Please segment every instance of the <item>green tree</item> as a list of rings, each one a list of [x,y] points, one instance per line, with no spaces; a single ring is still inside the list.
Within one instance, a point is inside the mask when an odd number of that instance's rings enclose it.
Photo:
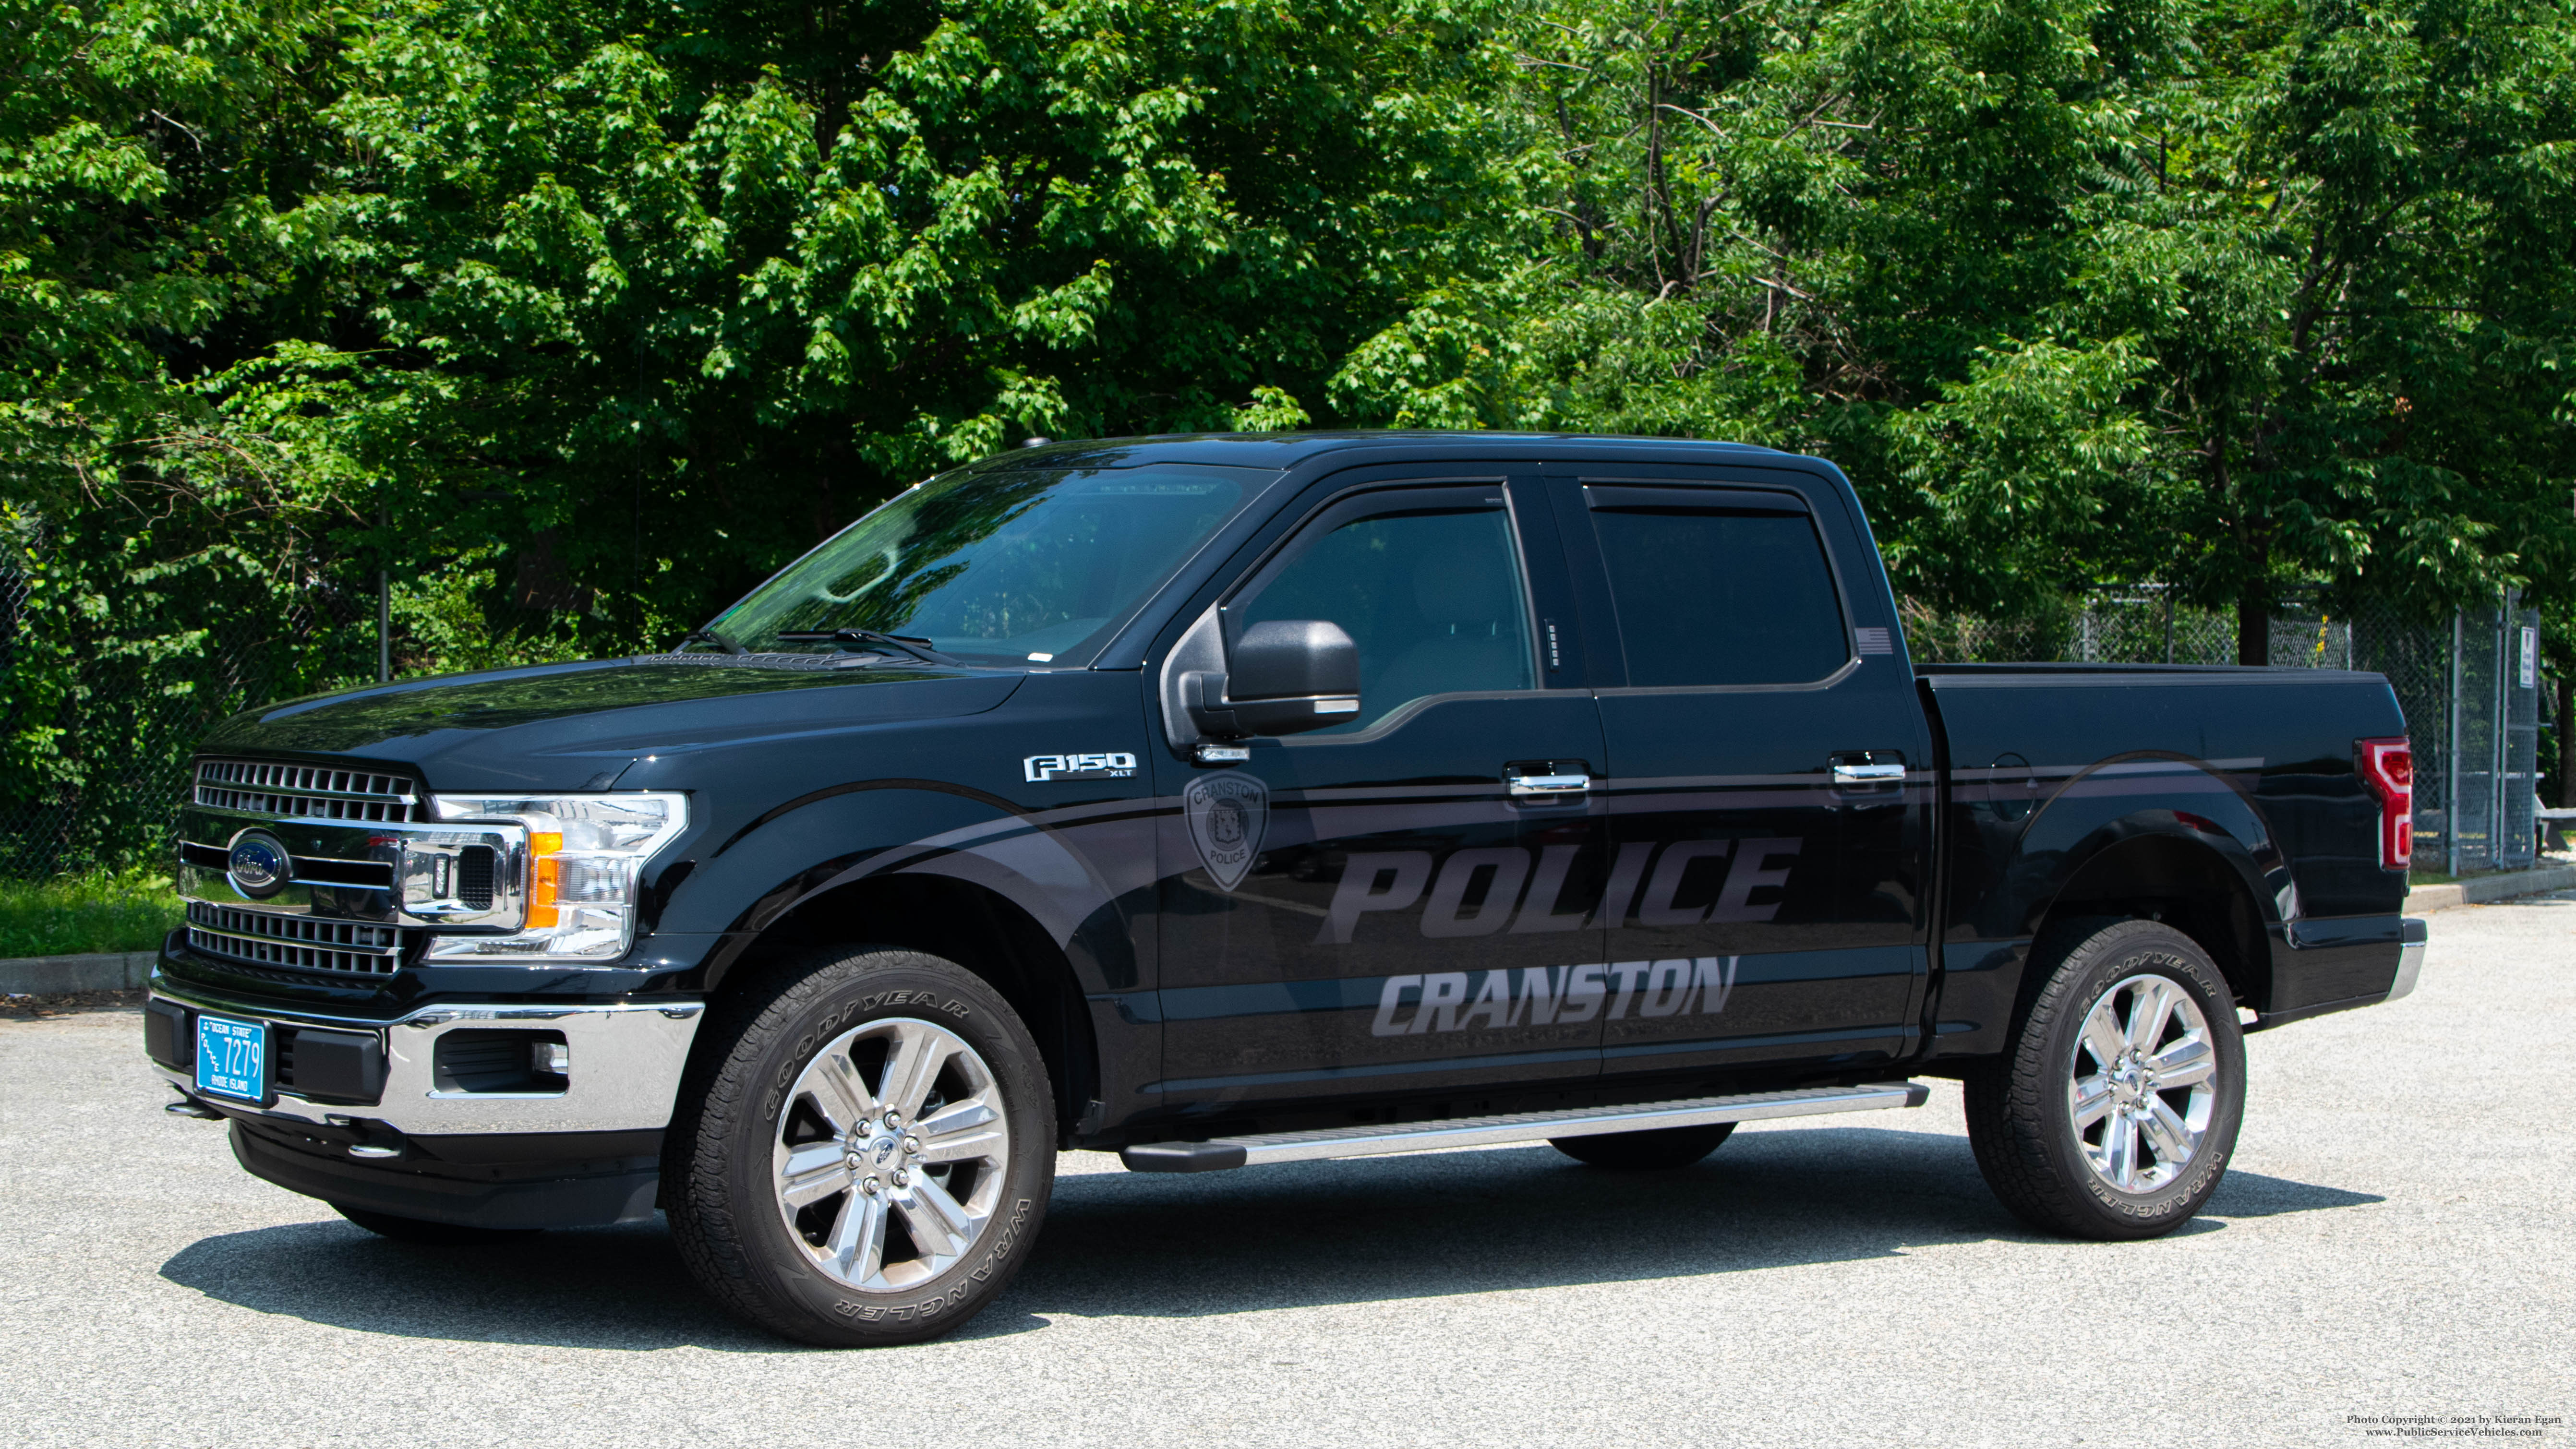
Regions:
[[[1339,354],[1398,311],[1422,278],[1452,268],[1453,234],[1497,190],[1467,108],[1441,103],[1466,85],[1479,56],[1476,34],[1426,6],[1375,3],[1240,5],[1010,1],[946,6],[692,6],[547,27],[510,11],[386,10],[349,47],[347,83],[329,110],[342,156],[332,187],[299,210],[374,279],[366,320],[392,365],[437,380],[425,431],[442,453],[437,489],[409,499],[402,533],[439,555],[494,537],[544,539],[548,574],[591,596],[621,638],[696,620],[893,489],[1022,437],[1297,425]]]
[[[1300,425],[1341,357],[1435,278],[1471,270],[1476,222],[1510,194],[1473,103],[1493,59],[1467,18],[1422,0],[1245,3],[1012,0],[873,5],[556,0],[499,8],[407,0],[0,0],[0,53],[16,83],[0,106],[0,435],[16,573],[36,588],[12,621],[0,790],[19,799],[91,799],[118,759],[185,751],[184,720],[120,720],[107,698],[163,679],[144,662],[207,661],[209,634],[248,631],[278,646],[250,677],[192,679],[187,717],[359,672],[376,570],[397,580],[406,670],[662,643],[896,488],[1022,437]]]
[[[2284,583],[2319,580],[2433,607],[2519,580],[2548,597],[2566,591],[2576,536],[2562,500],[2576,471],[2563,355],[2572,331],[2576,11],[2564,0],[2438,0],[2373,8],[2280,0],[1906,0],[1542,3],[1510,33],[1521,79],[1504,103],[1524,190],[1513,263],[1437,293],[1354,354],[1335,384],[1345,407],[1370,418],[1730,437],[1826,452],[1855,474],[1901,588],[1940,607],[2027,613],[2087,582],[2162,577],[2238,614],[2240,658],[2265,658],[2269,608]]]

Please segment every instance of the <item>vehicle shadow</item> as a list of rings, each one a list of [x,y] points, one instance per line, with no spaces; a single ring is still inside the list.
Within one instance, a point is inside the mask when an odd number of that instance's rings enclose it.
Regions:
[[[1737,1272],[1895,1256],[1912,1246],[1997,1239],[2086,1252],[2026,1230],[1993,1200],[1959,1136],[1869,1128],[1748,1133],[1696,1167],[1668,1174],[1617,1174],[1579,1166],[1544,1146],[1175,1176],[1090,1171],[1062,1176],[1036,1255],[1002,1299],[959,1332],[965,1338],[1042,1329],[1051,1315],[1181,1317]],[[695,1290],[662,1224],[547,1234],[493,1246],[432,1248],[397,1244],[332,1219],[208,1237],[176,1253],[160,1270],[167,1281],[243,1307],[366,1332],[438,1339],[643,1350],[689,1345],[744,1353],[798,1351],[730,1319]],[[2379,1197],[2237,1170],[2189,1232],[2222,1231],[2226,1221],[2376,1203]]]
[[[1810,1127],[1742,1135],[1699,1164],[1679,1172],[1627,1174],[1582,1167],[1545,1146],[1297,1166],[1185,1178],[1108,1174],[1061,1178],[1038,1256],[988,1318],[1014,1312],[1183,1316],[1726,1273],[1887,1257],[1922,1244],[2000,1240],[2078,1251],[2086,1248],[2031,1231],[2003,1210],[1978,1174],[1964,1137],[1898,1129]],[[2220,1231],[2228,1220],[2375,1203],[2380,1197],[2235,1170],[2186,1234]]]

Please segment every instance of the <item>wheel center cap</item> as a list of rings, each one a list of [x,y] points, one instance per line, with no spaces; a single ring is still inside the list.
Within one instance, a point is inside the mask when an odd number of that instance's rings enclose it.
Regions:
[[[897,1165],[901,1152],[901,1145],[893,1136],[880,1137],[870,1144],[866,1150],[871,1164],[880,1169],[887,1169]]]

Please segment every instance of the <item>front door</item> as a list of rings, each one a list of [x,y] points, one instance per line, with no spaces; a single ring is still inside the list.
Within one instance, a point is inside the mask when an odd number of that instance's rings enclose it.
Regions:
[[[1327,498],[1201,622],[1231,640],[1262,621],[1321,618],[1342,626],[1359,645],[1361,712],[1333,729],[1252,743],[1249,762],[1220,769],[1167,760],[1182,808],[1160,834],[1165,1092],[1170,1103],[1212,1112],[1233,1104],[1594,1076],[1603,1005],[1602,928],[1592,920],[1607,843],[1587,801],[1603,752],[1594,704],[1577,663],[1553,519],[1535,479],[1369,485]]]
[[[1549,482],[1596,639],[1608,773],[1602,793],[1614,846],[1608,886],[1610,1002],[1605,1010],[1605,1075],[1762,1065],[1868,1068],[1908,1050],[1926,967],[1930,755],[1887,598],[1864,534],[1840,497],[1806,474],[1749,469],[1723,480],[1676,470],[1622,470],[1619,477],[1556,476]]]

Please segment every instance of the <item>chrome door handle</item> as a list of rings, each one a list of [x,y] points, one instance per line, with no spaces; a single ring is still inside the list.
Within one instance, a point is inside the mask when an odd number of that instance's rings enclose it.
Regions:
[[[1510,796],[1522,799],[1562,799],[1587,794],[1591,781],[1589,775],[1575,774],[1532,775],[1508,773],[1504,778]]]
[[[1854,785],[1903,781],[1907,768],[1901,763],[1880,763],[1856,764],[1834,763],[1831,767],[1833,783],[1840,785]]]

